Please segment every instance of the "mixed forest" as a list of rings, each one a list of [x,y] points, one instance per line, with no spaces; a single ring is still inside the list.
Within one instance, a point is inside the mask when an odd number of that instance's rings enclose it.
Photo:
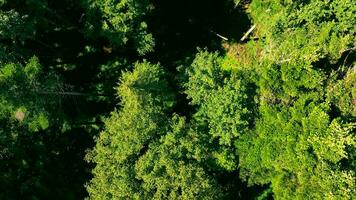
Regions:
[[[211,199],[344,200],[356,200],[356,2],[351,0],[96,0],[0,0],[0,200],[81,199],[105,200],[110,199],[159,199],[206,200]]]

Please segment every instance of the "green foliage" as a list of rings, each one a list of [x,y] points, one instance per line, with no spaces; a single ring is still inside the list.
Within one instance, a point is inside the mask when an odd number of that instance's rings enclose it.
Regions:
[[[52,99],[45,95],[45,92],[53,90],[58,84],[56,77],[42,77],[42,67],[38,62],[38,58],[34,57],[24,66],[15,63],[5,64],[0,70],[0,87],[1,85],[0,108],[1,118],[6,119],[11,119],[11,121],[17,121],[19,125],[26,125],[32,131],[42,130],[48,128],[49,124],[49,114],[45,107],[50,108],[51,104],[54,105],[55,101],[47,101]]]
[[[111,116],[105,123],[105,129],[97,140],[97,144],[95,148],[88,156],[96,165],[93,171],[94,177],[87,187],[90,198],[96,199],[215,199],[224,195],[214,176],[209,175],[202,166],[209,158],[208,149],[203,146],[205,140],[195,128],[189,126],[182,117],[175,116],[170,120],[169,112],[175,102],[170,90],[159,65],[153,65],[145,62],[136,64],[133,71],[123,73],[120,85],[117,89],[121,100],[122,108],[118,111],[113,112]]]
[[[355,23],[354,16],[356,11],[356,7],[351,0],[323,1],[325,0],[307,1],[295,1],[273,0],[264,1],[256,0],[251,3],[251,15],[255,24],[258,26],[258,32],[261,37],[266,37],[267,44],[265,50],[267,58],[277,62],[303,60],[310,62],[315,62],[322,58],[328,58],[334,63],[345,50],[355,45]]]
[[[194,116],[195,122],[200,126],[205,127],[200,134],[206,134],[203,132],[208,131],[210,135],[210,139],[206,143],[212,143],[212,148],[213,156],[216,160],[217,165],[223,169],[232,170],[236,169],[235,156],[234,149],[232,143],[240,136],[248,131],[249,125],[251,125],[252,119],[254,112],[254,90],[251,84],[245,79],[241,73],[237,72],[231,75],[223,69],[226,64],[225,60],[220,58],[217,53],[209,53],[205,51],[197,54],[191,66],[186,69],[186,73],[188,77],[188,81],[185,85],[185,92],[191,100],[192,104],[198,105],[198,109]]]
[[[0,11],[0,40],[4,42],[0,42],[0,64],[3,64],[7,62],[16,61],[19,57],[22,58],[23,49],[20,48],[24,44],[25,40],[33,36],[33,24],[28,21],[28,16],[24,15],[22,16],[17,12],[13,10],[8,11]]]
[[[265,1],[254,0],[251,4],[251,15],[257,27],[256,35],[264,42],[254,43],[250,42],[249,45],[262,44],[261,56],[254,67],[258,77],[254,79],[258,87],[259,103],[259,113],[255,121],[255,127],[248,134],[244,134],[235,142],[239,158],[240,175],[248,181],[250,185],[257,184],[270,184],[275,199],[353,199],[355,191],[355,172],[353,168],[355,143],[353,118],[349,117],[353,115],[353,98],[354,78],[352,69],[340,80],[334,81],[330,67],[343,69],[338,66],[347,59],[341,54],[354,48],[355,42],[355,23],[351,16],[355,14],[355,6],[349,1],[281,1],[277,0]],[[341,116],[331,107],[330,103],[335,105],[341,112]],[[342,69],[335,73],[342,74]],[[345,15],[341,16],[342,11]]]
[[[142,187],[143,189],[145,198],[154,199],[216,199],[223,196],[221,189],[217,184],[213,177],[209,176],[196,160],[189,156],[186,152],[190,150],[191,144],[195,140],[190,140],[187,126],[184,119],[174,116],[171,128],[172,130],[160,138],[159,142],[151,144],[146,154],[142,156],[136,164],[135,168],[137,172],[137,177],[143,181]]]
[[[167,130],[166,123],[168,119],[165,114],[172,106],[174,102],[167,83],[163,78],[163,72],[159,65],[153,65],[146,62],[136,64],[133,72],[126,72],[122,75],[121,84],[117,89],[121,100],[122,110],[112,113],[111,117],[105,122],[105,129],[97,140],[97,144],[92,154],[91,160],[97,164],[93,171],[94,177],[88,186],[88,191],[92,199],[120,198],[137,198],[142,197],[140,190],[140,181],[136,177],[134,167],[138,159],[146,150],[151,142],[155,140]]]
[[[354,66],[353,68],[349,69],[349,70],[344,78],[345,79],[340,80],[335,83],[331,83],[328,87],[328,91],[327,95],[328,99],[338,107],[345,116],[350,115],[355,117],[356,115],[356,67]]]
[[[246,85],[243,85],[242,81],[236,78],[232,78],[226,82],[223,87],[219,88],[215,91],[211,91],[211,97],[209,98],[202,104],[200,109],[197,114],[198,119],[205,117],[208,121],[212,138],[219,138],[219,145],[231,145],[234,138],[236,138],[245,132],[246,132],[251,118],[251,112],[253,109],[253,107],[249,107],[249,98],[248,100]]]
[[[350,129],[336,120],[330,120],[328,115],[325,111],[326,105],[309,102],[309,98],[301,98],[292,107],[286,108],[281,108],[278,106],[263,106],[260,108],[261,118],[256,125],[256,134],[244,135],[243,138],[236,143],[240,158],[241,175],[249,180],[250,184],[256,183],[263,184],[270,182],[272,186],[274,195],[276,199],[350,199],[355,191],[355,176],[354,171],[343,170],[340,166],[342,160],[348,158],[348,154],[346,150],[346,146],[354,146],[356,143]]]
[[[140,106],[155,106],[155,112],[159,112],[161,110],[166,110],[174,105],[173,94],[170,90],[169,86],[167,81],[163,79],[164,75],[162,68],[158,65],[153,65],[147,62],[144,62],[140,64],[136,64],[133,73],[123,73],[122,76],[121,83],[118,88],[118,94],[121,99],[121,103],[124,108],[132,109],[136,108],[140,108]]]
[[[283,199],[356,199],[356,139],[356,87],[355,58],[356,6],[352,0],[256,0],[196,1],[100,0],[0,0],[0,171],[1,199],[79,199],[86,196],[90,199],[228,199],[232,198]],[[255,27],[243,42],[240,38],[250,25]],[[206,48],[194,55],[195,46]],[[161,61],[167,69],[151,63]],[[247,12],[253,22],[245,22]],[[156,52],[152,50],[156,40]],[[84,164],[84,153],[88,162]]]
[[[100,17],[99,23],[101,23],[101,27],[100,34],[108,39],[113,47],[120,48],[129,42],[132,42],[136,48],[139,54],[144,54],[151,51],[154,45],[153,36],[147,32],[147,25],[144,20],[144,17],[149,10],[149,1],[145,0],[134,1],[132,0],[117,1],[113,0],[90,0],[90,5],[91,9],[98,9],[99,13],[94,11],[90,12],[92,20],[93,19]],[[90,22],[87,24],[89,32],[94,32],[90,34],[96,34],[97,24]]]
[[[255,199],[258,200],[263,200],[268,199],[269,195],[272,193],[272,189],[270,188],[269,188],[265,190]]]
[[[315,100],[321,98],[324,94],[324,88],[323,86],[325,78],[323,71],[316,69],[309,65],[303,62],[289,63],[278,64],[264,61],[262,66],[263,66],[259,73],[259,79],[257,83],[259,87],[260,99],[261,104],[282,104],[286,106],[293,104],[293,102],[301,96],[307,95],[310,96],[314,96]]]
[[[224,71],[220,68],[219,63],[219,57],[218,53],[210,53],[207,51],[203,51],[198,53],[190,67],[186,69],[186,74],[188,78],[188,82],[184,85],[185,89],[186,87],[185,92],[191,100],[192,104],[201,104],[204,100],[210,96],[210,91],[215,90],[222,85],[225,77]]]
[[[12,39],[20,41],[22,41],[27,38],[31,37],[31,27],[30,27],[25,23],[28,16],[20,16],[19,13],[13,10],[9,10],[11,11],[1,11],[0,16],[1,21],[0,26],[0,33],[1,39]]]

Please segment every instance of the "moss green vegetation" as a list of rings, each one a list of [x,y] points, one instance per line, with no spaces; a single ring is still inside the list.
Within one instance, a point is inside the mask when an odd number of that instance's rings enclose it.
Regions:
[[[217,0],[175,0],[168,2],[137,0],[68,0],[60,1],[38,0],[2,0],[0,6],[0,169],[1,199],[180,199],[184,200],[199,199],[316,199],[356,199],[356,4],[351,0],[253,0],[249,1]]]

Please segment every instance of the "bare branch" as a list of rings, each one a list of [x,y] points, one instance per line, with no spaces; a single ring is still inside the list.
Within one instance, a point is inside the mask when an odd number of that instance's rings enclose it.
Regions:
[[[256,25],[253,25],[244,35],[240,40],[241,42],[245,40],[249,35],[256,27]]]

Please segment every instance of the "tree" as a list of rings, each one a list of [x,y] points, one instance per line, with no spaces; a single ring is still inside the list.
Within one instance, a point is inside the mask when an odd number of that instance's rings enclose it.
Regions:
[[[69,131],[68,123],[61,107],[61,101],[63,94],[61,90],[61,80],[54,74],[45,73],[37,58],[33,57],[24,65],[17,63],[10,63],[0,66],[0,161],[0,168],[2,172],[0,176],[0,185],[2,185],[4,192],[0,194],[0,199],[22,199],[26,198],[39,199],[53,198],[54,195],[58,198],[73,199],[79,196],[83,196],[81,188],[84,181],[82,175],[85,174],[83,164],[80,160],[83,156],[88,133],[84,134],[76,129]],[[75,139],[79,134],[81,139]],[[71,163],[75,159],[75,164]],[[71,187],[67,186],[71,183]]]
[[[253,21],[258,27],[257,33],[259,37],[265,38],[266,44],[265,52],[266,58],[278,62],[282,62],[300,60],[311,62],[315,62],[322,58],[326,58],[335,63],[342,53],[351,47],[355,45],[355,20],[353,16],[355,12],[356,7],[352,4],[352,0],[322,1],[324,0],[308,1],[293,1],[271,0],[266,1],[256,0],[251,2],[251,14]]]
[[[135,167],[138,179],[142,180],[142,189],[143,197],[147,199],[213,199],[217,199],[226,195],[213,176],[209,175],[206,171],[196,159],[197,154],[196,151],[200,151],[204,148],[197,142],[198,138],[194,137],[194,133],[188,133],[191,131],[185,122],[184,118],[179,118],[178,116],[174,116],[171,123],[171,129],[166,135],[162,136],[158,142],[150,144],[149,150],[140,158]]]
[[[355,140],[351,133],[352,126],[346,124],[342,124],[336,119],[331,121],[329,116],[326,112],[328,108],[327,104],[320,104],[313,102],[309,102],[311,98],[305,97],[299,99],[294,105],[288,108],[284,108],[279,106],[261,106],[260,110],[261,114],[261,118],[256,125],[256,130],[254,134],[245,135],[239,140],[236,143],[239,154],[239,161],[241,169],[241,175],[248,180],[250,184],[265,184],[270,182],[276,199],[303,199],[307,198],[314,199],[326,198],[333,199],[347,199],[351,198],[355,191],[355,175],[353,170],[344,170],[341,166],[341,162],[349,157],[345,146],[355,146]]]
[[[218,184],[215,177],[205,168],[208,157],[208,149],[203,146],[206,140],[195,128],[186,123],[184,118],[174,115],[171,120],[170,114],[174,101],[174,96],[170,90],[167,83],[164,79],[162,70],[159,65],[154,65],[145,62],[136,64],[133,72],[124,72],[118,90],[121,101],[122,108],[118,111],[113,112],[111,116],[105,123],[105,129],[97,140],[97,144],[95,148],[88,156],[96,165],[93,171],[94,177],[87,187],[90,197],[94,199],[116,199],[120,198],[139,199],[164,199],[168,198],[181,199],[214,199],[225,195]]]
[[[351,71],[343,80],[333,81],[331,72],[340,67],[340,63],[345,62],[343,54],[355,46],[353,20],[348,20],[356,8],[346,1],[281,1],[277,0],[265,1],[256,0],[251,3],[251,15],[257,27],[256,35],[261,39],[258,43],[249,41],[249,45],[262,45],[262,52],[255,69],[258,77],[254,79],[258,88],[259,102],[259,113],[255,121],[255,127],[247,134],[242,135],[236,142],[236,146],[239,158],[240,176],[251,184],[270,184],[275,199],[354,199],[355,187],[354,154],[355,150],[354,127],[353,119],[349,117],[352,110],[352,90]],[[341,115],[331,106],[330,102],[341,110]]]
[[[94,41],[82,40],[84,33],[80,18],[84,9],[78,5],[80,1],[15,0],[13,1],[0,2],[0,118],[1,124],[0,151],[6,152],[1,158],[1,172],[0,183],[6,192],[0,195],[0,199],[22,199],[26,198],[41,199],[55,198],[70,199],[78,199],[86,195],[83,185],[88,177],[86,170],[90,166],[82,162],[84,151],[91,143],[87,141],[92,137],[93,129],[97,129],[100,125],[94,117],[87,114],[86,110],[98,110],[97,105],[95,109],[87,109],[89,103],[83,99],[93,98],[93,92],[83,91],[83,81],[75,86],[71,80],[72,74],[67,72],[83,65],[82,61],[89,53],[92,57],[93,52],[83,48],[83,46],[92,46]],[[96,63],[86,66],[86,72],[93,73],[93,70],[87,70]],[[81,76],[75,76],[76,81],[80,77],[86,77],[81,70]],[[80,115],[80,119],[75,115],[76,110]],[[73,92],[73,87],[79,92]],[[86,128],[86,135],[82,132]],[[35,53],[38,57],[32,57]],[[95,117],[101,114],[95,113]],[[99,44],[99,49],[103,48]],[[85,106],[85,110],[80,108]]]
[[[154,43],[152,35],[147,32],[147,25],[143,18],[150,11],[149,1],[145,0],[134,1],[132,0],[126,0],[118,2],[114,0],[107,0],[103,1],[95,0],[91,0],[89,5],[91,10],[87,27],[90,32],[95,31],[91,34],[97,35],[98,23],[101,25],[99,32],[102,36],[107,37],[113,48],[120,48],[129,42],[133,43],[139,54],[144,54],[152,50]],[[100,21],[95,19],[99,17]]]
[[[92,199],[252,199],[324,199],[356,199],[356,120],[356,85],[355,58],[356,8],[352,0],[245,0],[207,1],[89,0],[0,0],[0,171],[1,199],[79,199],[87,196]],[[197,45],[206,48],[196,53]],[[165,65],[151,64],[160,61]]]
[[[166,114],[174,103],[168,84],[163,78],[163,72],[159,65],[153,65],[146,62],[136,64],[133,72],[126,72],[122,75],[121,84],[117,89],[121,102],[122,108],[118,111],[113,112],[111,116],[105,123],[105,130],[100,134],[90,159],[97,165],[93,170],[94,177],[87,187],[90,197],[95,199],[116,198],[137,198],[142,197],[140,193],[140,182],[135,176],[134,166],[140,156],[146,152],[150,142],[154,141],[167,130],[167,118]]]
[[[17,63],[13,63],[5,64],[0,70],[0,87],[1,85],[0,108],[1,118],[8,119],[13,122],[17,121],[18,125],[24,126],[28,127],[30,131],[36,131],[43,130],[49,127],[50,120],[49,117],[49,110],[58,105],[58,101],[50,95],[55,93],[60,85],[60,80],[54,75],[43,76],[42,66],[39,63],[37,57],[32,57],[25,66]]]
[[[225,78],[227,76],[224,71],[220,69],[219,62],[219,56],[217,52],[213,53],[210,53],[206,51],[201,51],[203,52],[198,53],[190,67],[186,69],[187,83],[184,84],[185,92],[191,100],[192,104],[199,104],[210,95],[210,91],[215,90],[222,85]]]
[[[185,92],[193,105],[197,105],[197,110],[194,116],[194,123],[197,123],[201,130],[201,134],[209,133],[210,137],[206,142],[211,148],[210,150],[215,158],[216,165],[226,170],[232,171],[237,169],[235,150],[233,144],[234,141],[247,132],[253,121],[254,107],[254,86],[246,80],[241,72],[237,72],[231,73],[222,69],[224,60],[215,53],[210,53],[206,51],[202,51],[197,54],[191,66],[186,69],[188,80],[185,84]]]

